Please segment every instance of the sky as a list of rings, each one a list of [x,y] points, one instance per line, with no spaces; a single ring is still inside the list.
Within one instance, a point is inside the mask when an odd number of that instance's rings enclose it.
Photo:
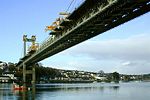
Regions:
[[[61,69],[92,71],[97,72],[101,70],[105,72],[112,72],[116,71],[120,73],[129,74],[137,74],[150,73],[150,45],[149,47],[150,39],[150,12],[149,12],[141,16],[119,26],[95,37],[77,45],[46,59],[40,62],[45,66]],[[44,30],[46,26],[51,24],[55,19],[59,17],[59,12],[63,12],[66,11],[69,5],[72,0],[14,0],[0,0],[0,61],[11,62],[15,63],[19,61],[19,58],[23,57],[23,43],[22,38],[25,33],[29,37],[33,36],[31,35],[36,35],[38,44],[43,42],[49,35]],[[83,0],[76,0],[70,8],[69,11],[73,11],[76,8],[81,4]]]

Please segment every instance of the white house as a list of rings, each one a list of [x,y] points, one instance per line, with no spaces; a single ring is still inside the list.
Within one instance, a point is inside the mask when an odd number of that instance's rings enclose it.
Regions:
[[[0,83],[6,83],[10,81],[10,77],[8,76],[0,76]]]
[[[5,72],[1,75],[10,77],[11,80],[17,79],[14,77],[14,73],[10,72]]]

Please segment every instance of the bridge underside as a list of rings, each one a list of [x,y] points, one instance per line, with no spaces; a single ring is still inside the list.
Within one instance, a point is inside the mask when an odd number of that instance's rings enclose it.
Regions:
[[[86,0],[82,5],[71,14],[68,18],[71,21],[67,22],[62,22],[61,25],[65,27],[63,31],[58,35],[54,38],[49,38],[40,46],[39,50],[34,53],[34,54],[26,56],[21,59],[27,64],[32,64],[40,61],[44,59],[62,51],[75,45],[93,37],[113,28],[128,21],[137,17],[145,13],[150,11],[150,1],[148,0]],[[18,66],[22,66],[22,61],[21,61],[16,65]]]

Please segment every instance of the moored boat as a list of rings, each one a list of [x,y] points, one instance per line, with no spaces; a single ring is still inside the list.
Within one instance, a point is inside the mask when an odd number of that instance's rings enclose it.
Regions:
[[[26,87],[18,85],[19,84],[14,83],[13,86],[13,90],[21,90],[19,91],[23,90],[26,90]]]

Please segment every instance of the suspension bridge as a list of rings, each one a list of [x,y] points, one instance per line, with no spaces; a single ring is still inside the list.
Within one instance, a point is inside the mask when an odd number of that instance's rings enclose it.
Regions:
[[[47,27],[49,28],[53,28],[51,32],[50,31],[50,36],[41,44],[35,52],[31,53],[25,54],[23,58],[20,58],[19,62],[17,63],[16,67],[23,67],[23,81],[26,82],[26,74],[33,74],[33,83],[35,83],[35,71],[34,66],[32,70],[26,71],[26,67],[32,66],[38,62],[54,55],[60,52],[91,38],[109,30],[113,28],[131,20],[150,11],[150,0],[85,0],[80,6],[71,13],[64,19],[59,21],[59,28],[57,27]]]

